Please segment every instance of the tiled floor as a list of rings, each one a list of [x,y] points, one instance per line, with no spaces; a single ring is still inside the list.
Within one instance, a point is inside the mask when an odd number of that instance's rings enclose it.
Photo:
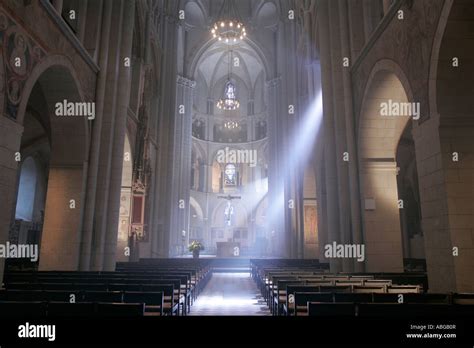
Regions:
[[[234,315],[239,316],[246,316],[271,315],[256,285],[248,273],[214,273],[211,279],[192,307],[189,315],[200,316],[230,316]]]

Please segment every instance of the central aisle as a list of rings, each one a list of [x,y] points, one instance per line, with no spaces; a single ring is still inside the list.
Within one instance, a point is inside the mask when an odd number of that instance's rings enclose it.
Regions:
[[[200,316],[227,316],[232,315],[243,316],[270,315],[269,309],[249,273],[214,273],[211,279],[192,307],[189,315]]]

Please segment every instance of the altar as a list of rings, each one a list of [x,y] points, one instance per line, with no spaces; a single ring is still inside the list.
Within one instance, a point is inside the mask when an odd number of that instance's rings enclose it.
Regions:
[[[240,243],[238,242],[217,242],[217,257],[225,258],[229,258],[236,257],[240,256]]]

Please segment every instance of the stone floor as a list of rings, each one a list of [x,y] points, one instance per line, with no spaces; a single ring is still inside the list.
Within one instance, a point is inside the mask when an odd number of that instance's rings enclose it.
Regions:
[[[200,316],[260,316],[271,315],[256,285],[252,279],[249,273],[214,273],[211,279],[192,307],[189,315]]]

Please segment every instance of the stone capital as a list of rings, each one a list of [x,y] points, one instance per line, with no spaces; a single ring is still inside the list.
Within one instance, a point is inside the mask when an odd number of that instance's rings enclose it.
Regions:
[[[281,81],[281,77],[280,76],[273,79],[269,80],[268,79],[265,83],[267,88],[274,88],[280,85]]]
[[[180,85],[185,86],[183,87],[193,88],[196,86],[196,82],[192,80],[182,76],[178,75],[177,78],[177,84]]]

